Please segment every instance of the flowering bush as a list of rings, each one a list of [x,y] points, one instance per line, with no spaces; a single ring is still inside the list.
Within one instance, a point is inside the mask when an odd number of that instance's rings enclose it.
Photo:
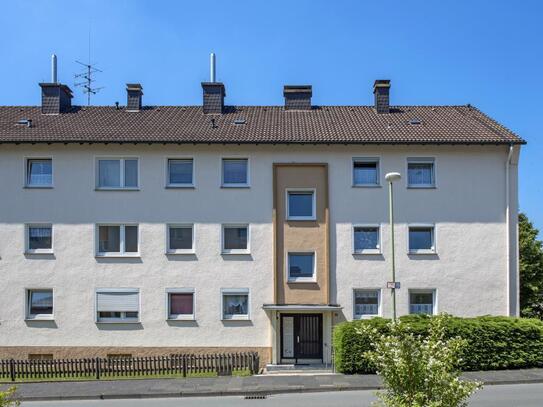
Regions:
[[[362,326],[359,330],[360,334],[370,338],[373,349],[366,352],[364,356],[375,366],[378,374],[382,377],[386,390],[377,393],[382,405],[389,407],[458,407],[467,406],[467,400],[474,391],[481,387],[480,383],[460,380],[457,368],[460,364],[460,357],[462,350],[466,345],[466,341],[460,338],[454,338],[446,339],[445,332],[446,321],[449,317],[443,314],[431,320],[428,335],[424,337],[414,334],[404,322],[389,322],[389,332],[384,334],[368,326]]]
[[[0,391],[0,407],[6,407],[19,406],[20,402],[14,398],[14,394],[16,390],[16,387],[12,387],[4,391]]]

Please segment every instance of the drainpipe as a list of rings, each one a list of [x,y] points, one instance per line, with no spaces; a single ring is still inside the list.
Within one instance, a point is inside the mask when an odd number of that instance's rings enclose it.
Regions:
[[[506,205],[506,234],[507,244],[506,259],[507,281],[507,296],[508,294],[507,307],[508,315],[511,316],[511,294],[510,273],[511,269],[510,264],[510,252],[511,248],[510,233],[510,165],[511,159],[513,152],[513,144],[510,144],[507,159],[505,165],[505,187],[506,195],[505,193]],[[517,288],[518,290],[518,283]]]

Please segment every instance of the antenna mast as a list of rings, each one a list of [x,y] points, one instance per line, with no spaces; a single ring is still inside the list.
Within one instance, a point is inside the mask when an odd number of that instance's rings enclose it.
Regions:
[[[88,59],[88,63],[84,63],[79,61],[74,61],[83,66],[84,70],[80,73],[74,75],[75,79],[75,87],[83,87],[83,93],[87,94],[87,105],[90,106],[91,99],[91,95],[95,95],[99,90],[103,89],[103,87],[94,87],[93,84],[96,80],[92,77],[96,73],[101,73],[102,71],[96,68],[95,64],[91,63],[91,30],[89,26],[89,38]],[[80,80],[80,82],[76,81]]]

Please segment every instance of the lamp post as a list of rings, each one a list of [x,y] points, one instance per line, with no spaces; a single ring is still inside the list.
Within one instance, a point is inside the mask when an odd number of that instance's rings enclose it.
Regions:
[[[396,172],[386,173],[385,179],[389,184],[389,216],[391,236],[391,262],[392,280],[389,286],[391,288],[392,304],[392,319],[395,323],[396,319],[396,290],[397,286],[396,282],[395,259],[394,226],[394,214],[393,207],[394,209],[393,194],[393,182],[397,181],[401,179],[401,174]]]

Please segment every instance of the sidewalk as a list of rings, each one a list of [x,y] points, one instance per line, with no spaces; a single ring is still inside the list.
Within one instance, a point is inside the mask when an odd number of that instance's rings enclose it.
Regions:
[[[315,374],[317,375],[271,375],[244,377],[195,378],[181,379],[152,379],[105,381],[95,381],[16,383],[19,397],[25,401],[38,400],[97,399],[208,396],[235,395],[255,395],[297,392],[308,392],[377,389],[381,386],[381,379],[375,375]],[[543,369],[527,369],[480,372],[466,372],[463,377],[479,380],[488,385],[493,384],[543,383]],[[1,384],[0,389],[7,388],[11,384]]]

